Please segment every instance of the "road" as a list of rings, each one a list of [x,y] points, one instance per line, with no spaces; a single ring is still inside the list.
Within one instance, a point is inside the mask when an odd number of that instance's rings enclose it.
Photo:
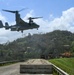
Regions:
[[[41,59],[31,59],[25,62],[22,62],[10,65],[6,66],[0,67],[0,75],[36,75],[34,74],[20,74],[20,64],[24,64],[25,63],[30,65],[33,64],[49,64],[48,61]],[[35,74],[38,75],[52,75],[50,74]]]

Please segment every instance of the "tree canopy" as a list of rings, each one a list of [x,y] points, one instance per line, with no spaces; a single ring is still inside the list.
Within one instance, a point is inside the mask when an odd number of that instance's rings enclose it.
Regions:
[[[70,51],[74,53],[74,33],[68,32],[70,31],[65,31],[55,30],[55,31],[44,34],[36,34],[30,35],[30,34],[27,36],[23,38],[20,38],[12,42],[11,42],[4,44],[0,44],[0,61],[4,61],[15,60],[22,60],[28,58],[40,58],[42,54],[43,55],[48,56],[50,54],[52,54],[53,58],[58,57],[59,57],[60,54],[66,52],[66,51]],[[67,46],[68,44],[68,48]]]

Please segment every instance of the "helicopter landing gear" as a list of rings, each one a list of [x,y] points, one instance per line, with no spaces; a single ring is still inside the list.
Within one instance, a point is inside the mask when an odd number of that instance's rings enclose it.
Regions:
[[[23,33],[23,30],[20,31]]]

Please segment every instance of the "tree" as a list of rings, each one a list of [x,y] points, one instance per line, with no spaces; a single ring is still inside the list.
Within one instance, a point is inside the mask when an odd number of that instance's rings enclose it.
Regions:
[[[74,40],[71,45],[71,50],[74,54]]]

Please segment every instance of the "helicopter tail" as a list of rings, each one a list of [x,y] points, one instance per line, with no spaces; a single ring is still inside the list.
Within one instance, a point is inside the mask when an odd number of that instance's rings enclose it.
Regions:
[[[4,27],[2,21],[0,19],[0,28],[3,28]]]

